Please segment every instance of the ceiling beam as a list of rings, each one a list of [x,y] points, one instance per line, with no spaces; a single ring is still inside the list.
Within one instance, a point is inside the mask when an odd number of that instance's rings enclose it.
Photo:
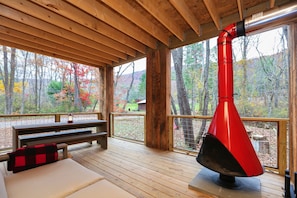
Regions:
[[[36,37],[42,38],[49,41],[53,41],[58,44],[63,48],[70,48],[75,49],[79,51],[82,51],[90,56],[93,56],[96,60],[96,58],[108,61],[119,62],[119,59],[116,57],[100,51],[94,49],[71,40],[54,35],[45,31],[41,30],[35,28],[18,22],[4,17],[0,16],[1,25],[14,30],[28,34],[30,34]]]
[[[106,65],[92,64],[89,62],[85,61],[82,59],[76,59],[76,57],[67,57],[62,55],[55,52],[51,52],[47,51],[42,48],[40,49],[34,47],[36,46],[31,46],[31,41],[29,45],[26,45],[24,40],[12,38],[7,38],[1,35],[0,40],[0,44],[3,45],[8,46],[19,49],[27,51],[44,55],[52,57],[59,58],[65,60],[74,62],[86,65],[98,67],[102,67]],[[14,42],[17,40],[21,42],[18,43]],[[13,41],[10,40],[12,39]]]
[[[83,10],[98,19],[112,26],[113,27],[135,39],[149,47],[155,49],[157,46],[157,40],[150,35],[146,32],[134,25],[124,17],[115,13],[109,8],[103,5],[95,0],[82,1],[80,0],[67,0],[67,2]]]
[[[0,1],[9,6],[15,9],[25,13],[48,23],[53,24],[61,28],[82,36],[91,40],[94,42],[97,42],[97,45],[103,44],[104,45],[124,53],[126,53],[131,56],[135,56],[136,52],[133,49],[126,46],[103,35],[95,32],[85,27],[80,25],[73,21],[65,18],[55,13],[41,7],[33,3],[26,1],[20,0],[16,0],[10,1],[0,0]]]
[[[184,0],[170,0],[170,2],[176,9],[185,20],[190,26],[199,37],[200,35],[200,24],[196,17],[193,14],[187,5]]]
[[[79,57],[89,61],[90,62],[101,62],[105,64],[111,65],[113,61],[109,61],[105,59],[93,56],[84,52],[82,52],[78,49],[68,48],[70,47],[64,47],[54,42],[38,37],[22,32],[17,31],[6,27],[0,26],[0,33],[17,38],[30,42],[30,41],[36,44],[41,44],[41,46],[44,46],[50,49],[54,49],[56,52],[60,52],[61,54],[65,54],[70,55],[73,57]]]
[[[212,18],[214,23],[218,30],[221,30],[220,17],[216,6],[214,1],[212,0],[203,0],[204,4],[205,4],[208,11],[211,17]]]
[[[169,45],[169,41],[168,36],[165,32],[165,31],[161,29],[157,26],[151,21],[143,16],[140,12],[125,1],[111,0],[100,0],[103,2],[115,11],[119,13],[120,15],[124,16],[142,29],[150,34],[161,42],[167,46]]]
[[[41,20],[13,9],[4,5],[0,5],[0,15],[1,15],[5,17],[19,22],[37,29],[46,31],[50,33],[61,37],[64,38],[78,42],[82,44],[101,51],[120,58],[125,60],[128,58],[127,55],[122,52],[116,50],[95,42],[91,40],[61,28],[51,24],[45,22]]]
[[[146,50],[146,46],[138,41],[119,31],[103,22],[73,6],[69,4],[64,1],[58,0],[51,0],[49,4],[48,1],[40,0],[30,0],[33,2],[43,7],[63,16],[76,22],[83,26],[84,26],[92,30],[108,37],[112,39],[130,47],[144,54]]]
[[[161,12],[159,11],[158,2],[157,0],[136,0],[136,2],[140,5],[148,12],[153,16],[162,24],[171,32],[180,40],[183,41],[184,39],[184,34],[181,28],[176,24],[172,18],[167,15],[166,14],[165,12]]]

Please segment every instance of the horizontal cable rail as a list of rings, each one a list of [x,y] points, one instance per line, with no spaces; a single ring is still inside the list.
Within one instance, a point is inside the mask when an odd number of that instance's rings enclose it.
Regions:
[[[280,174],[283,174],[287,168],[288,160],[288,138],[287,140],[289,119],[277,118],[243,117],[241,118],[259,159],[264,166],[266,170]],[[207,133],[212,117],[210,116],[200,116],[178,115],[168,115],[169,129],[169,142],[170,150],[185,152],[189,154],[197,155],[201,146],[203,140],[203,136]],[[197,147],[194,148],[187,146],[186,142],[194,142]],[[193,136],[187,134],[192,128]],[[185,129],[187,133],[183,133]],[[188,138],[195,138],[193,139],[186,139]],[[204,123],[204,128],[202,127]]]
[[[68,114],[16,114],[14,115],[0,115],[0,151],[4,151],[11,150],[12,148],[12,128],[13,126],[22,125],[43,124],[47,123],[58,122],[67,122],[68,118]],[[99,120],[102,119],[102,114],[98,112],[93,112],[89,113],[76,113],[72,114],[73,116],[73,120],[74,122],[78,120],[97,119]]]
[[[140,113],[111,113],[110,116],[110,133],[112,137],[116,137],[140,142],[145,142],[145,131],[146,127],[145,122],[145,116],[147,115]]]

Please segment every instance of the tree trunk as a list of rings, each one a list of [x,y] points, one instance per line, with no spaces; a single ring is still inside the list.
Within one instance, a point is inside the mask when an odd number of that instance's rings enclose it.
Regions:
[[[204,78],[203,87],[203,102],[202,115],[207,115],[208,113],[209,94],[208,87],[209,65],[210,67],[210,47],[209,40],[207,40],[205,44],[206,44],[206,51],[205,67],[203,73],[203,80]],[[206,121],[208,120],[203,119],[202,122],[202,124],[199,131],[196,142],[197,142],[198,145],[205,131],[206,125]]]
[[[1,68],[0,68],[0,72],[1,76],[5,91],[5,114],[11,114],[13,111],[13,91],[15,78],[16,60],[16,50],[15,48],[11,48],[10,57],[10,67],[9,69],[8,60],[8,48],[5,46],[3,46],[3,51],[4,61],[3,59],[4,65],[3,66],[4,71],[1,70]]]
[[[171,95],[171,101],[172,111],[173,115],[177,115],[177,111],[174,99]],[[176,129],[179,129],[179,121],[176,117],[176,119],[174,119],[174,121]]]
[[[27,64],[29,52],[24,52],[25,54],[24,64],[23,68],[24,70],[22,80],[22,96],[21,109],[20,113],[23,114],[24,114],[25,102],[25,88],[26,76]]]
[[[35,60],[35,86],[34,90],[35,94],[34,95],[34,103],[36,112],[38,112],[38,62],[37,55],[36,53],[34,54]]]
[[[75,108],[76,108],[80,111],[78,112],[82,112],[82,102],[80,98],[80,89],[78,81],[78,77],[77,64],[74,64],[73,62],[72,67],[74,70],[74,104]]]
[[[180,114],[183,115],[191,115],[191,111],[188,98],[185,87],[182,73],[183,61],[183,50],[182,48],[179,48],[172,50],[172,55],[174,63],[174,67],[176,72],[176,78],[177,90],[178,102],[180,110]],[[182,129],[183,127],[184,139],[185,143],[189,148],[196,149],[196,146],[194,138],[193,126],[192,119],[181,119]]]

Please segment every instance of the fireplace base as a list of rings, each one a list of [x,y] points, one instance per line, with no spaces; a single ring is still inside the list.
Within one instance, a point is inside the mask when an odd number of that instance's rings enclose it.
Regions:
[[[220,197],[236,198],[240,197],[241,198],[252,198],[250,197],[256,198],[261,197],[261,184],[259,179],[254,177],[236,177],[235,180],[234,185],[235,183],[234,188],[228,187],[224,187],[221,184],[220,178],[220,174],[206,168],[202,168],[202,169],[196,176],[189,184],[189,188],[195,190]]]

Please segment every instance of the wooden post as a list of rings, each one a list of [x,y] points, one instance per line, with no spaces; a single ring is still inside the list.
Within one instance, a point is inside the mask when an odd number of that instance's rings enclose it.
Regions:
[[[162,46],[157,49],[153,51],[149,51],[147,55],[147,64],[146,87],[146,145],[150,147],[166,150],[170,149],[169,148],[169,143],[168,126],[167,117],[170,113],[170,83],[171,85],[170,76],[170,51],[166,46]]]
[[[285,171],[287,168],[287,132],[287,121],[279,121],[278,124],[278,133],[279,131],[278,138],[278,164],[279,174],[281,175],[285,175]]]
[[[114,91],[113,86],[114,88],[113,80],[114,82],[113,75],[113,67],[106,67],[104,74],[105,74],[104,83],[104,91],[105,89],[103,103],[105,104],[104,107],[105,108],[102,112],[103,114],[103,118],[107,120],[107,130],[109,138],[110,136],[110,114],[113,110],[113,95]]]
[[[290,162],[289,166],[291,178],[294,178],[293,173],[297,171],[297,117],[297,64],[297,23],[294,23],[290,25],[289,43],[290,61],[290,81],[289,86],[290,84],[289,97],[289,117],[290,121],[289,130],[289,156]]]

